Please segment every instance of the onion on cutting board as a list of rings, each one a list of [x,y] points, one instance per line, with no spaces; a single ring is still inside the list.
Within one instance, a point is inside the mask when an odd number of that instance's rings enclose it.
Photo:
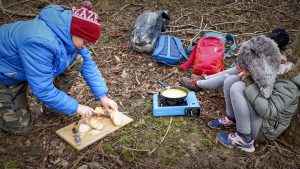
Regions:
[[[80,124],[79,129],[80,134],[81,133],[85,133],[91,129],[91,127],[89,125],[85,124]]]
[[[110,110],[110,117],[114,125],[118,127],[119,126],[122,124],[122,119],[120,113],[121,112]]]
[[[91,127],[97,130],[99,130],[103,129],[104,126],[103,125],[98,119],[97,117],[91,117],[86,119],[86,123]]]

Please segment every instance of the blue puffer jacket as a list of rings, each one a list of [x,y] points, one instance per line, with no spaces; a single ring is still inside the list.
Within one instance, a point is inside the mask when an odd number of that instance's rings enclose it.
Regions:
[[[105,96],[108,90],[100,72],[93,60],[87,48],[76,49],[72,42],[70,31],[72,12],[71,10],[66,10],[58,6],[48,6],[42,10],[40,14],[33,20],[27,21],[22,21],[4,25],[0,27],[0,84],[9,85],[27,81],[31,88],[33,93],[41,102],[54,109],[65,114],[73,114],[78,109],[78,102],[74,99],[55,87],[53,84],[53,78],[57,76],[63,72],[73,60],[78,52],[83,57],[84,61],[81,73],[88,85],[91,89],[96,99],[99,99]]]

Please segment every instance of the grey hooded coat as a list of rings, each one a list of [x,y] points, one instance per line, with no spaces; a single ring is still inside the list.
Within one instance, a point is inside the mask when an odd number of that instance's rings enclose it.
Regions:
[[[300,87],[300,72],[299,74],[300,66],[300,60],[295,60],[293,69],[283,74],[278,76],[274,84],[270,83],[272,84],[272,88],[268,89],[268,98],[265,94],[261,87],[263,85],[259,85],[252,76],[253,80],[249,77],[243,79],[246,84],[245,94],[251,104],[258,115],[262,117],[262,125],[260,129],[260,133],[262,133],[265,138],[269,140],[273,140],[279,136],[289,125],[292,118],[297,109],[299,103]],[[270,77],[266,77],[265,80],[269,80]],[[264,138],[258,138],[259,141]],[[268,66],[272,67],[270,63]],[[273,66],[277,66],[274,63]],[[263,78],[263,73],[261,74]]]

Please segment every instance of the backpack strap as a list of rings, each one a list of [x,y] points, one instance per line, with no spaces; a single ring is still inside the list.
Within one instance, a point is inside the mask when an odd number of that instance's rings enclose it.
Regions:
[[[159,40],[157,40],[155,50],[153,52],[152,56],[160,55],[158,54],[163,50],[165,42],[167,38],[167,35],[159,35],[159,39],[158,37]]]
[[[167,35],[167,57],[170,57],[171,55],[171,49],[170,45],[172,44],[170,44],[171,38],[171,36]]]
[[[180,39],[176,37],[173,37],[174,40],[179,51],[183,57],[187,60],[189,59],[184,49]]]
[[[233,41],[231,42],[233,43],[228,51],[224,54],[224,58],[228,57],[229,54],[233,54],[234,51],[237,47],[236,41],[234,35],[228,33],[228,34],[225,35],[226,43],[229,41]]]
[[[195,58],[197,48],[197,44],[193,49],[191,54],[190,55],[189,59],[184,63],[179,66],[180,69],[182,70],[186,70],[187,69],[192,65]]]

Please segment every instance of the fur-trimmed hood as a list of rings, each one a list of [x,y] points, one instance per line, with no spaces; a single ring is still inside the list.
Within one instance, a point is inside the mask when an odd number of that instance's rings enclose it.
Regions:
[[[254,81],[258,86],[262,94],[265,98],[269,98],[272,93],[274,84],[277,76],[277,72],[279,68],[281,61],[281,55],[278,47],[276,43],[271,39],[263,35],[253,38],[243,43],[238,53],[238,60],[237,58],[238,63],[242,65],[250,72],[251,76]]]

